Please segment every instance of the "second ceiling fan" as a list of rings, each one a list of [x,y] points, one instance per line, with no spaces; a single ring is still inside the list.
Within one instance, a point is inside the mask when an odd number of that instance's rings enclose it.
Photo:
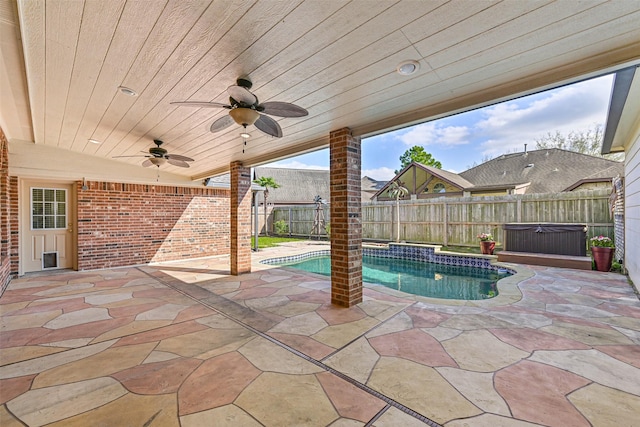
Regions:
[[[291,103],[274,101],[270,102],[259,103],[258,98],[249,90],[252,86],[252,82],[246,77],[237,78],[236,85],[228,86],[229,100],[230,104],[202,101],[191,101],[171,102],[173,105],[212,108],[224,108],[229,110],[229,114],[214,121],[210,128],[211,132],[215,133],[227,128],[235,123],[244,127],[254,125],[261,131],[269,135],[279,138],[283,136],[282,129],[278,123],[268,115],[283,117],[302,117],[308,115],[308,110]]]

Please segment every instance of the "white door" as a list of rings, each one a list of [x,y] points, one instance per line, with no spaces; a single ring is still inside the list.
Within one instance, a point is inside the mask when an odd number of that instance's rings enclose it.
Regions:
[[[22,218],[21,225],[23,237],[22,241],[21,260],[23,273],[54,269],[73,268],[73,226],[72,185],[25,181],[22,187]]]

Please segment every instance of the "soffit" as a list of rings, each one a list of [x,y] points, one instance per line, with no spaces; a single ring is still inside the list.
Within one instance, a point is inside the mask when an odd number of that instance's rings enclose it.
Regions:
[[[230,162],[238,160],[250,167],[287,156],[326,147],[330,131],[349,126],[357,136],[370,135],[606,72],[640,61],[640,2],[555,2],[441,1],[301,0],[257,1],[237,0],[136,2],[120,0],[104,1],[19,1],[17,5],[21,34],[10,36],[10,43],[23,49],[24,62],[5,63],[9,86],[16,86],[26,77],[29,90],[10,94],[13,105],[26,107],[11,113],[3,102],[0,119],[8,139],[31,139],[34,143],[104,158],[140,154],[152,146],[152,139],[162,139],[168,152],[195,158],[188,170],[165,164],[166,171],[196,180],[228,170]],[[277,118],[285,134],[281,139],[265,136],[255,129],[245,149],[238,125],[216,134],[209,133],[209,125],[228,110],[176,107],[170,101],[195,100],[228,102],[227,87],[244,74],[254,82],[252,90],[262,102],[275,100],[295,103],[310,111],[306,118]],[[420,61],[420,71],[406,78],[394,72],[396,65],[407,58]],[[138,97],[127,97],[116,90],[121,85],[137,90]],[[3,32],[2,58],[12,53]],[[121,162],[140,164],[144,158],[123,158]],[[87,142],[90,137],[103,142],[98,145]],[[3,14],[3,21],[9,22],[10,14]],[[3,0],[3,8],[13,2]]]

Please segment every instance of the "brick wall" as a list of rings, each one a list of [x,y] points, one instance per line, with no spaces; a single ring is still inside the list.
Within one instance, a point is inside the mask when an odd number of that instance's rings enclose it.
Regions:
[[[78,198],[78,270],[85,270],[216,255],[229,254],[229,214],[229,190],[136,184],[97,182],[87,182],[88,190],[81,190],[82,182],[77,182]]]
[[[231,234],[230,238],[231,242],[231,264],[230,268],[232,276],[250,272],[251,268],[251,201],[252,197],[251,190],[251,179],[250,168],[244,167],[241,162],[236,161],[230,164],[231,196]]]
[[[8,142],[1,128],[0,129],[0,295],[4,292],[12,277],[18,274],[18,251],[19,247],[18,242],[18,186],[17,177],[9,177]]]

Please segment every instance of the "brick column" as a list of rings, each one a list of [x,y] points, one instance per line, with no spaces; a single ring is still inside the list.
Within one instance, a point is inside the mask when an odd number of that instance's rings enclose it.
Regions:
[[[236,161],[230,163],[230,175],[231,187],[230,202],[231,222],[230,226],[231,270],[231,274],[234,275],[251,272],[251,179],[250,168],[243,167],[241,162]]]
[[[348,307],[362,302],[362,235],[361,212],[361,140],[352,136],[350,129],[344,128],[330,133],[330,188],[331,260],[332,304]]]

